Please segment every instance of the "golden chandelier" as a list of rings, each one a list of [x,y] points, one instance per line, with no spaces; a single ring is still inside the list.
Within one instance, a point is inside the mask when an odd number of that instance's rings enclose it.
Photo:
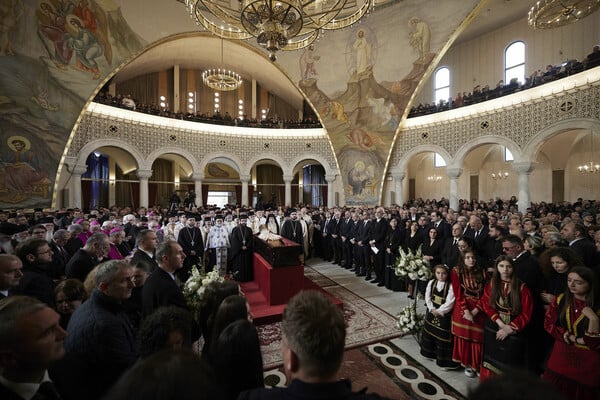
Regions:
[[[277,50],[296,50],[306,47],[316,40],[321,30],[333,30],[347,27],[357,22],[367,13],[373,5],[373,0],[183,0],[189,11],[192,19],[209,31],[222,38],[229,39],[248,39],[255,36],[259,45],[263,47],[268,51],[270,60],[275,62]]]

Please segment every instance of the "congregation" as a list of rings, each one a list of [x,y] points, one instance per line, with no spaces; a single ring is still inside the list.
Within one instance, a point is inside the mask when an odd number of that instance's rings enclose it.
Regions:
[[[417,200],[398,207],[313,207],[308,205],[264,210],[230,205],[223,207],[130,208],[11,211],[0,211],[0,336],[0,393],[18,392],[18,398],[28,398],[50,380],[61,395],[64,399],[136,398],[131,388],[146,375],[146,390],[160,391],[158,373],[165,373],[165,381],[190,387],[190,392],[219,393],[209,398],[269,398],[279,396],[268,390],[243,391],[264,387],[259,338],[238,282],[252,281],[252,250],[257,235],[282,236],[303,246],[300,262],[319,258],[351,271],[359,278],[393,291],[406,291],[409,297],[423,297],[428,307],[420,353],[446,369],[463,369],[466,376],[485,380],[517,368],[529,370],[567,398],[594,399],[600,389],[600,308],[597,277],[600,267],[600,204],[594,201],[532,204],[527,210],[518,210],[516,200],[460,201],[458,210],[449,209],[448,200]],[[282,324],[284,368],[294,380],[286,390],[307,395],[319,388],[339,398],[380,398],[374,394],[352,394],[347,383],[333,382],[343,357],[344,321],[336,307],[317,293],[302,292],[287,305]],[[435,278],[426,285],[396,276],[395,267],[402,253],[420,251]],[[181,289],[196,266],[206,273],[213,271],[224,279],[207,284],[199,308],[191,307]],[[165,365],[181,368],[193,361],[192,342],[203,358],[201,376],[192,383],[182,383]],[[16,335],[27,323],[42,331],[45,339]],[[21,349],[34,343],[45,348],[42,360]],[[35,379],[36,385],[18,385]]]
[[[524,82],[519,82],[518,78],[514,78],[507,82],[500,80],[493,88],[488,85],[476,85],[471,92],[458,92],[455,98],[443,99],[438,102],[440,103],[420,104],[411,107],[408,118],[431,114],[474,104],[515,93],[524,90],[539,86],[543,84],[567,77],[600,65],[600,45],[596,45],[588,55],[581,61],[574,59],[567,60],[557,65],[548,64],[543,71],[539,69],[534,70],[530,75],[526,77]]]
[[[171,110],[167,107],[160,107],[153,103],[152,104],[140,103],[133,99],[130,94],[126,95],[117,94],[113,96],[106,91],[99,91],[93,101],[99,103],[152,115],[189,121],[221,125],[261,128],[296,129],[302,129],[321,128],[322,126],[318,120],[309,116],[301,120],[282,120],[276,117],[270,117],[259,120],[245,116],[237,118],[232,117],[227,111],[223,114],[217,110],[213,113],[205,112],[176,112]]]

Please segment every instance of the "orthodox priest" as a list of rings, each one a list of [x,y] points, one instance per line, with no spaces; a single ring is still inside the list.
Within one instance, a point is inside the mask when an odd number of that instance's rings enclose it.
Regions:
[[[215,225],[211,227],[206,237],[205,245],[205,249],[208,253],[208,264],[205,268],[205,272],[211,272],[215,267],[221,276],[224,276],[227,271],[227,255],[230,244],[227,228],[223,224],[223,216],[219,214],[215,216]]]
[[[234,279],[240,282],[253,281],[253,258],[254,238],[252,229],[247,226],[247,214],[241,214],[239,220],[239,224],[232,230],[230,238],[230,248],[228,254],[231,264]]]
[[[280,235],[285,238],[297,243],[301,246],[303,246],[303,229],[301,223],[297,219],[297,213],[296,209],[289,209],[286,214],[290,217],[282,223]],[[300,261],[302,265],[304,262],[304,254],[300,254]]]
[[[196,225],[195,215],[188,215],[187,217],[186,226],[180,229],[177,241],[182,248],[186,256],[183,263],[183,267],[176,272],[177,275],[181,282],[185,282],[189,277],[193,266],[196,265],[200,271],[202,267],[202,260],[204,252],[204,245],[201,230]]]

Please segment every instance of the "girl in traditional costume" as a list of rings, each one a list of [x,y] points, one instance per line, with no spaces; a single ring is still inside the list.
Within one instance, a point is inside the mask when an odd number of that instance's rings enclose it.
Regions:
[[[496,374],[501,374],[511,368],[523,368],[527,366],[526,351],[527,342],[524,330],[529,324],[533,311],[533,300],[531,292],[518,278],[514,272],[512,258],[504,255],[496,258],[493,276],[486,288],[479,305],[488,317],[485,327],[483,354],[483,362],[480,374],[481,381]]]
[[[586,267],[576,266],[571,269],[567,278],[568,289],[551,303],[545,315],[544,325],[545,329],[555,340],[553,348],[543,378],[551,383],[566,398],[577,400],[588,400],[597,399],[600,391],[600,308],[597,296],[598,290],[596,279],[592,270]]]
[[[486,281],[484,269],[478,263],[474,251],[467,251],[460,256],[458,266],[452,270],[451,275],[452,286],[456,300],[452,315],[451,331],[454,336],[454,344],[452,357],[453,361],[458,362],[465,368],[465,374],[469,377],[476,377],[481,365],[485,314],[476,307],[482,295]]]
[[[435,278],[428,283],[425,294],[426,305],[428,310],[426,316],[421,341],[421,355],[427,358],[436,360],[436,364],[444,369],[456,369],[460,365],[452,360],[453,341],[450,329],[451,323],[451,312],[454,306],[455,298],[452,286],[450,282],[448,268],[443,265],[436,265],[434,268],[434,274]]]

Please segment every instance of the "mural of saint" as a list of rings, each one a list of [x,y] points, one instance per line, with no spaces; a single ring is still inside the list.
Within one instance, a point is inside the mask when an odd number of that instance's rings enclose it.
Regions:
[[[310,78],[318,76],[315,66],[315,62],[319,60],[320,56],[314,54],[314,45],[310,45],[305,49],[300,58],[300,62],[301,76],[304,81]]]
[[[356,65],[356,74],[359,75],[364,72],[372,66],[372,46],[370,42],[366,39],[364,30],[360,29],[357,33],[357,37],[353,45],[353,49],[355,53]]]
[[[419,60],[424,60],[426,56],[430,51],[430,45],[431,33],[428,24],[424,21],[416,17],[412,17],[409,21],[409,25],[412,30],[409,37],[411,46],[419,52]]]
[[[73,51],[65,45],[65,38],[67,33],[66,26],[66,21],[65,17],[59,14],[49,2],[42,2],[39,7],[38,15],[39,32],[42,36],[48,39],[53,45],[53,49],[48,51],[52,59],[56,66],[62,69],[66,69],[72,57]]]
[[[10,197],[9,201],[14,202],[22,201],[34,192],[34,184],[44,185],[47,180],[47,171],[40,167],[39,160],[35,152],[31,150],[31,144],[29,140],[22,136],[10,136],[7,140],[7,144],[11,152],[7,154],[0,160],[4,171],[4,187],[8,192]]]

